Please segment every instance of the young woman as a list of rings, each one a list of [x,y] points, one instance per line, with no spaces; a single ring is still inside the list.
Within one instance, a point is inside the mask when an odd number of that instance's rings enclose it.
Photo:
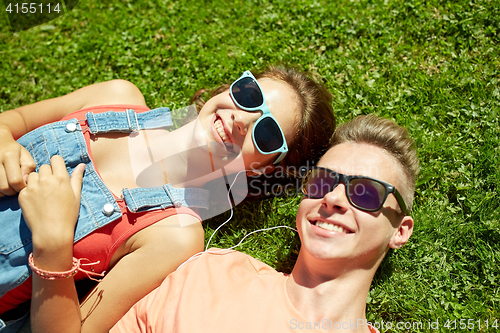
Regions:
[[[161,142],[161,128],[170,123],[165,109],[149,110],[140,91],[131,83],[119,80],[101,83],[86,87],[67,95],[5,112],[0,115],[0,218],[0,227],[3,232],[0,238],[0,319],[13,319],[12,310],[31,297],[31,282],[28,257],[32,251],[32,269],[54,272],[66,271],[72,267],[72,257],[82,261],[74,264],[85,270],[66,280],[68,289],[74,289],[74,280],[107,274],[81,306],[81,330],[92,332],[108,331],[121,316],[139,299],[160,284],[163,278],[185,260],[203,248],[203,232],[198,214],[190,208],[206,207],[206,193],[196,188],[219,176],[217,172],[200,173],[198,165],[209,165],[212,172],[219,166],[227,167],[233,172],[247,170],[257,173],[272,171],[275,166],[302,165],[305,160],[321,153],[336,124],[330,105],[331,97],[322,86],[294,70],[278,68],[272,68],[255,78],[247,71],[227,89],[208,100],[200,111],[196,120],[168,134],[168,141]],[[52,160],[54,171],[62,165],[78,179],[84,171],[78,223],[72,227],[72,251],[65,251],[68,239],[60,234],[60,220],[68,219],[75,198],[67,193],[63,197],[67,202],[57,216],[44,216],[48,209],[25,219],[41,221],[29,225],[33,236],[21,215],[16,193],[22,191],[30,181],[36,184],[34,170],[39,171],[40,181],[51,179],[48,165]],[[32,310],[37,319],[44,318],[43,312],[54,297],[66,297],[67,288],[50,289],[54,284],[34,276],[33,287],[41,292],[33,295]],[[166,185],[143,189],[137,187],[137,176],[145,167],[139,161],[161,162]],[[147,148],[130,150],[131,137],[142,136]],[[51,238],[50,251],[37,245],[38,235]],[[50,196],[61,197],[62,189],[37,193],[41,196]],[[155,147],[169,147],[159,159],[153,158]],[[172,163],[164,156],[183,156]],[[71,307],[60,310],[62,317]],[[39,326],[50,325],[51,319]],[[41,281],[44,288],[35,287]]]

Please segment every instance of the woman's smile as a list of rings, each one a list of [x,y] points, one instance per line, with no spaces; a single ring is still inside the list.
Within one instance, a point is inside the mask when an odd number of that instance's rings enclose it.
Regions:
[[[233,137],[230,130],[229,130],[226,122],[216,113],[213,117],[214,118],[212,130],[212,134],[216,142],[222,143],[227,151],[234,154],[234,144]]]

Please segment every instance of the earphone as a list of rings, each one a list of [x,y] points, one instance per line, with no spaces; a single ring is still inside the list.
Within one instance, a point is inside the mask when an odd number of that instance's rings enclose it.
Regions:
[[[218,253],[224,251],[231,250],[237,247],[249,236],[255,233],[263,231],[267,231],[280,228],[286,228],[298,232],[296,229],[291,227],[282,225],[283,226],[277,226],[261,229],[256,230],[251,232],[247,234],[235,245],[229,248],[224,249],[220,249],[216,251],[208,251],[209,246],[211,241],[213,237],[221,227],[228,223],[232,218],[234,213],[233,208],[229,195],[232,188],[236,181],[236,180],[240,173],[248,171],[256,172],[257,170],[261,172],[259,175],[264,174],[264,171],[261,169],[254,169],[252,170],[243,170],[238,172],[234,179],[229,188],[227,197],[230,207],[231,212],[229,218],[223,223],[217,227],[210,237],[208,241],[204,251],[195,254],[189,258],[176,269],[177,270],[185,264],[190,261],[200,256],[204,253]]]
[[[250,170],[244,170],[246,171],[250,171],[254,173],[254,174],[259,176],[265,174],[265,173],[264,169],[254,169]]]

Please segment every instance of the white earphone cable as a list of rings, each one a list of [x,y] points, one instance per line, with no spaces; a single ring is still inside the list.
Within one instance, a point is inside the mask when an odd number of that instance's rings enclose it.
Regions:
[[[210,237],[205,248],[205,251],[199,252],[195,254],[189,258],[176,269],[177,270],[185,264],[190,261],[198,257],[204,253],[216,253],[224,251],[233,249],[237,247],[249,236],[255,233],[263,231],[267,231],[280,228],[286,228],[297,232],[297,229],[287,226],[277,226],[266,228],[256,230],[251,232],[247,234],[235,245],[229,248],[224,249],[220,249],[217,251],[208,251],[209,246],[212,239],[215,234],[218,230],[232,219],[233,215],[233,207],[231,203],[230,196],[230,192],[237,178],[241,172],[252,171],[254,170],[242,170],[237,173],[234,179],[229,188],[227,197],[230,207],[230,217],[224,222],[216,228]]]

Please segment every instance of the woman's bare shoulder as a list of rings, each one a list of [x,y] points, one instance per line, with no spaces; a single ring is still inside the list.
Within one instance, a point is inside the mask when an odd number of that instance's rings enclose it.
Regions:
[[[138,87],[131,82],[120,79],[106,81],[88,86],[74,92],[75,98],[82,99],[82,108],[101,105],[124,104],[141,105],[146,106],[144,97]]]

